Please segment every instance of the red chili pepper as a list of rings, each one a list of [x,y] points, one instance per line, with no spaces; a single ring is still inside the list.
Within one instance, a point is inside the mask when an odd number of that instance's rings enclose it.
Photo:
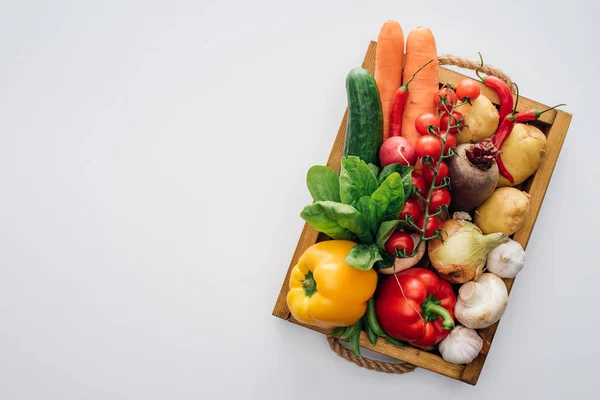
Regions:
[[[483,77],[479,74],[479,70],[483,67],[483,59],[480,52],[479,54],[481,62],[481,65],[476,71],[477,76],[481,79],[485,86],[495,90],[500,100],[499,119],[501,122],[509,114],[510,114],[513,108],[513,101],[514,101],[511,89],[505,82],[498,78],[494,76],[488,75],[490,76]]]
[[[419,71],[420,71],[434,60],[430,60],[416,71],[409,80],[396,91],[391,107],[390,112],[390,136],[401,136],[402,126],[402,119],[404,107],[408,97],[408,86],[414,78]]]
[[[455,326],[453,312],[456,301],[456,296],[450,283],[441,279],[432,271],[422,268],[411,268],[388,277],[380,286],[375,295],[375,309],[377,318],[384,332],[395,339],[404,340],[416,346],[427,347],[433,346],[446,337]]]
[[[503,143],[512,131],[516,122],[516,118],[514,112],[506,116],[502,121],[495,134],[492,140],[493,144],[499,149],[501,148]]]
[[[513,182],[514,184],[514,179],[503,163],[503,162],[501,158],[501,154],[498,154],[497,158],[496,156],[496,160],[498,167],[499,173],[512,184]]]
[[[566,106],[566,104],[560,104],[553,107],[551,107],[545,110],[539,111],[541,110],[532,109],[518,113],[516,115],[516,122],[519,123],[527,122],[539,119],[542,114],[546,112],[556,108],[560,106]]]

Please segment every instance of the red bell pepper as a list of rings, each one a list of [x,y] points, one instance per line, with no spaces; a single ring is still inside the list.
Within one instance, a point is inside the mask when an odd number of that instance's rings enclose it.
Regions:
[[[454,316],[453,312],[456,301],[456,296],[450,283],[441,279],[432,271],[422,268],[412,268],[388,277],[377,290],[375,300],[375,310],[379,323],[387,335],[399,340],[403,340],[420,347],[432,347],[447,336],[454,327]]]

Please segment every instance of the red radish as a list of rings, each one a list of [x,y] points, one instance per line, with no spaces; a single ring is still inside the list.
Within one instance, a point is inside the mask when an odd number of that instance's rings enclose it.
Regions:
[[[382,167],[395,163],[407,166],[416,164],[417,156],[414,147],[409,143],[407,139],[401,136],[393,136],[385,140],[380,149],[379,155],[380,161]]]

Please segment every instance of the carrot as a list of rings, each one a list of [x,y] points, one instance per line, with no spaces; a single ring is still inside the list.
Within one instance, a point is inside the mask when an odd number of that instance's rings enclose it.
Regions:
[[[401,134],[414,146],[420,136],[415,127],[415,119],[421,115],[429,112],[437,114],[434,97],[439,88],[437,51],[434,37],[432,33],[428,28],[422,27],[417,27],[408,34],[406,45],[406,57],[403,74],[403,82],[407,82],[417,70],[430,60],[434,60],[417,74],[411,83],[408,99],[404,111]]]
[[[390,110],[396,90],[400,87],[402,78],[402,69],[404,53],[404,35],[401,27],[399,23],[390,19],[382,27],[379,34],[376,52],[376,63],[374,77],[380,93],[380,97],[382,105],[384,130],[384,140],[389,137],[389,130]]]

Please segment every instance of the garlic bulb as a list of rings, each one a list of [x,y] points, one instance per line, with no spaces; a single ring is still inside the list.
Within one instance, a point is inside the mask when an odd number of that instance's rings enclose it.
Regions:
[[[448,336],[439,343],[439,350],[444,360],[454,364],[468,364],[474,360],[482,349],[483,345],[483,341],[482,339],[475,330],[459,325],[452,330]]]
[[[468,328],[477,329],[485,328],[497,322],[502,316],[508,304],[508,294],[504,281],[493,273],[484,273],[476,280],[465,283],[459,288],[457,301],[454,312],[458,321]]]
[[[525,252],[520,244],[513,240],[510,241],[497,247],[489,253],[487,260],[487,270],[497,275],[502,278],[514,278],[523,268],[525,264]]]
[[[420,246],[417,252],[413,257],[405,258],[395,258],[393,267],[380,269],[379,272],[385,274],[394,274],[412,267],[418,263],[422,258],[425,252],[426,248],[424,241]],[[415,247],[419,242],[420,236],[412,232],[410,235],[412,239]]]

